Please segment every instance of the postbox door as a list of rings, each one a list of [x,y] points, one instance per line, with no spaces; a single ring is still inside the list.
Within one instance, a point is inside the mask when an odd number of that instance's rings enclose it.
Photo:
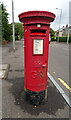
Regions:
[[[47,67],[48,63],[47,65],[48,61],[48,41],[46,37],[32,37],[32,66],[31,73],[32,71],[31,76],[32,74],[31,78],[32,77],[31,81],[33,88],[31,89],[35,90],[36,88],[36,91],[40,91],[44,89],[46,89],[47,83],[47,71],[48,65]]]

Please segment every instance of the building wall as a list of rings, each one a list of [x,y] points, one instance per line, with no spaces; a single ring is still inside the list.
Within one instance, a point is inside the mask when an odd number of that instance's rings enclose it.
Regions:
[[[64,25],[59,31],[58,29],[55,33],[55,36],[60,36],[60,37],[64,36],[68,36],[68,34],[69,28],[67,24],[64,28]],[[70,31],[70,36],[71,34],[71,29]]]
[[[62,37],[62,31],[59,32],[59,37]]]

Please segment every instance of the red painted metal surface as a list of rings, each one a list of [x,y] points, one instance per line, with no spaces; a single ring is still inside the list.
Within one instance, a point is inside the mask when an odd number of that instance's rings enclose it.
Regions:
[[[53,13],[44,11],[28,11],[30,12],[26,12],[19,15],[19,20],[24,23],[24,72],[25,70],[24,76],[25,74],[24,79],[24,88],[25,88],[31,91],[37,92],[45,90],[47,87],[48,82],[47,79],[48,75],[47,77],[48,65],[48,59],[49,43],[49,38],[50,26],[50,22],[52,22],[54,20],[55,16]],[[38,27],[38,24],[40,24],[40,27]],[[40,45],[38,49],[38,44]],[[38,52],[36,55],[37,50]],[[42,54],[39,53],[43,52],[42,53]]]

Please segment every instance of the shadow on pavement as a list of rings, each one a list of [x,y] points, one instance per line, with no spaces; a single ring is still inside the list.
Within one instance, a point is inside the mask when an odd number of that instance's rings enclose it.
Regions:
[[[8,79],[8,81],[13,83],[12,87],[8,90],[14,95],[15,101],[15,105],[19,105],[23,111],[23,112],[27,112],[31,114],[32,115],[38,115],[42,112],[45,112],[50,115],[52,114],[55,115],[55,113],[56,113],[58,109],[64,109],[64,108],[66,104],[63,98],[57,90],[56,87],[55,89],[53,85],[53,87],[50,85],[49,84],[48,91],[48,102],[44,103],[42,103],[42,104],[38,106],[34,106],[28,103],[25,99],[23,85],[24,84],[23,81],[24,78],[17,78],[13,80],[9,79],[11,80]]]

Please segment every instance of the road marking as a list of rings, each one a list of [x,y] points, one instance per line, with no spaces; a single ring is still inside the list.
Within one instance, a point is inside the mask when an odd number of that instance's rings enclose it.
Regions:
[[[71,88],[64,82],[65,81],[60,78],[57,79],[71,92]]]
[[[57,79],[69,90],[71,93],[71,87],[70,89],[69,85],[67,85],[67,83],[63,80],[60,78],[55,78]],[[56,73],[54,72],[53,72],[54,74]]]
[[[53,72],[54,74],[56,73],[54,72]]]
[[[69,106],[71,107],[71,101],[67,95],[66,95],[64,91],[54,79],[50,74],[49,72],[48,75],[48,76],[51,81],[61,94]]]

